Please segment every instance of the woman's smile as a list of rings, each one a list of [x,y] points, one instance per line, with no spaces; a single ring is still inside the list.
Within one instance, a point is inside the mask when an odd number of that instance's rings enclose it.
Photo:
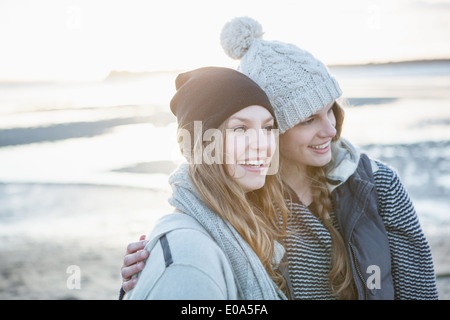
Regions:
[[[314,152],[322,154],[327,153],[330,149],[330,144],[331,140],[330,140],[325,143],[318,145],[311,145],[307,147],[313,150]]]
[[[246,170],[250,172],[255,172],[260,173],[267,169],[270,163],[269,164],[265,163],[268,161],[265,159],[260,159],[252,160],[248,159],[250,160],[243,160],[237,161],[237,164]]]

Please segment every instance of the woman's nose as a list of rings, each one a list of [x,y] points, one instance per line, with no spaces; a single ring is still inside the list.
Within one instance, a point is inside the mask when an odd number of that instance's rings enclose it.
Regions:
[[[263,151],[267,150],[270,145],[271,141],[270,134],[269,134],[264,130],[261,129],[257,130],[253,129],[248,133],[249,141],[249,148],[254,150]]]
[[[333,116],[333,119],[327,118],[322,121],[321,120],[321,125],[320,136],[324,138],[332,138],[337,134],[336,127],[335,129],[336,122]]]

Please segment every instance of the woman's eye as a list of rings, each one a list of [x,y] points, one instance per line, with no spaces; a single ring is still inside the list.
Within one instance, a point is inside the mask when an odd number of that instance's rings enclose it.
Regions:
[[[246,132],[246,128],[242,126],[234,128],[233,127],[233,131],[236,133],[244,133]]]
[[[272,131],[274,128],[274,126],[273,125],[270,125],[266,126],[262,129],[268,133]]]
[[[311,118],[309,119],[308,119],[302,122],[301,124],[304,125],[308,125],[312,123],[314,119],[315,118]]]

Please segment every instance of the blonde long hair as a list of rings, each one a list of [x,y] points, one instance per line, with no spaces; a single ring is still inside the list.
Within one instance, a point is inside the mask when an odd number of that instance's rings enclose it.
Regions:
[[[313,195],[313,200],[318,218],[323,222],[325,227],[329,230],[332,240],[332,253],[331,268],[329,273],[330,285],[332,291],[341,299],[356,299],[356,294],[354,286],[353,274],[349,255],[343,238],[339,231],[336,229],[331,221],[330,213],[333,208],[329,192],[327,186],[325,167],[308,167],[307,173],[311,183],[311,187]],[[332,107],[336,120],[336,129],[337,133],[333,140],[334,141],[338,140],[342,131],[342,127],[344,118],[344,110],[336,101]]]
[[[190,163],[189,168],[189,174],[194,186],[210,209],[230,223],[250,246],[259,258],[269,275],[281,290],[285,290],[285,280],[280,271],[272,265],[274,254],[274,241],[280,241],[285,236],[287,216],[289,211],[286,206],[280,174],[266,176],[266,182],[262,188],[251,192],[246,192],[231,178],[223,164],[214,163],[208,164],[203,161],[199,163],[192,162],[192,152],[200,146],[205,147],[205,142],[195,136],[194,147],[189,151],[183,149],[181,144],[182,152],[187,158]],[[225,135],[225,122],[218,129]],[[180,144],[180,135],[178,141]]]

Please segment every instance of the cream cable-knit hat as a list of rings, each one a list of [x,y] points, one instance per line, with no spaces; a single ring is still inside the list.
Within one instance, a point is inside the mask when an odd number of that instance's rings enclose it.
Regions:
[[[240,17],[232,20],[225,25],[220,36],[223,49],[232,59],[241,59],[238,70],[248,76],[260,86],[267,94],[274,109],[280,132],[283,133],[303,121],[334,100],[341,96],[342,92],[337,82],[329,73],[327,67],[308,52],[294,45],[275,41],[266,41],[261,38],[263,34],[261,25],[256,21],[248,17]]]

